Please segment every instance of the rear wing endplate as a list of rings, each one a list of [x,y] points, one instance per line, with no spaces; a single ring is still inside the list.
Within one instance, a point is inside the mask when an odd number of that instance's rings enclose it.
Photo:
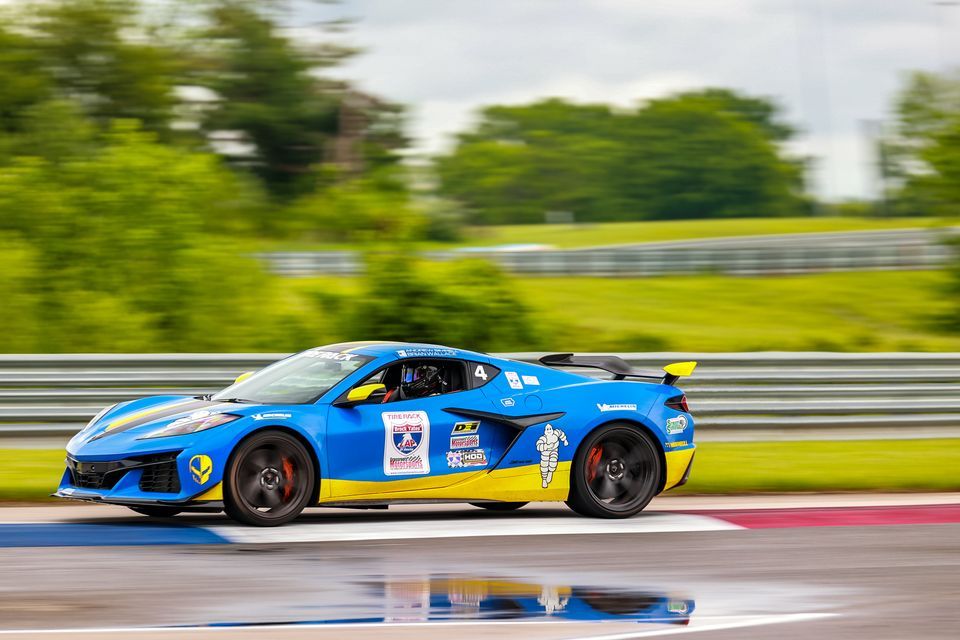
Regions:
[[[691,375],[698,364],[692,361],[668,364],[663,368],[664,374],[635,370],[624,360],[618,356],[610,355],[586,356],[578,356],[571,353],[545,355],[539,359],[539,363],[552,367],[580,367],[598,369],[612,373],[615,380],[623,380],[627,378],[634,378],[654,380],[664,384],[672,385],[681,377]]]

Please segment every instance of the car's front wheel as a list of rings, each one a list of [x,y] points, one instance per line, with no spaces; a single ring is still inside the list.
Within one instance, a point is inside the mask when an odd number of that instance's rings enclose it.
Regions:
[[[285,432],[268,430],[256,433],[240,444],[233,454],[224,478],[224,509],[230,517],[242,523],[258,526],[275,526],[284,524],[296,518],[308,504],[315,481],[313,465],[305,446],[296,438]]]
[[[578,450],[571,470],[571,490],[567,504],[579,514],[592,517],[611,518],[626,518],[639,513],[657,493],[661,470],[661,464],[656,445],[648,435],[635,425],[612,423],[601,427],[589,435]]]

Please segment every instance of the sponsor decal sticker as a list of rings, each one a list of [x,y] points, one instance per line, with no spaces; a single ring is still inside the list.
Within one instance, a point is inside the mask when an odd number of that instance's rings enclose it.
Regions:
[[[426,411],[412,411],[410,412],[385,412],[381,414],[385,430],[383,470],[386,475],[419,475],[429,473],[429,421]]]
[[[599,403],[595,406],[597,406],[598,410],[602,412],[615,411],[637,411],[637,404],[613,404]]]
[[[515,406],[515,402],[513,398],[504,398],[500,400],[501,404],[505,407],[511,407]]]
[[[412,357],[453,357],[457,355],[457,351],[453,349],[443,348],[408,348],[410,349],[397,350],[396,352],[398,356],[403,358]]]
[[[529,375],[523,375],[522,380],[523,384],[533,386],[539,386],[540,384],[539,380],[537,376]]]
[[[667,446],[671,448],[675,448],[688,445],[688,441],[677,441],[675,442],[669,442],[668,441]]]
[[[684,614],[688,612],[688,604],[684,601],[669,601],[667,606],[668,612],[673,613]]]
[[[554,428],[549,422],[545,427],[543,435],[536,441],[536,448],[540,455],[540,469],[542,481],[542,487],[547,488],[552,480],[555,471],[558,465],[559,455],[559,449],[561,445],[568,446],[568,441],[566,435],[562,430]]]
[[[287,413],[275,412],[266,413],[256,414],[252,416],[255,421],[275,419],[287,419],[291,418],[291,414]]]
[[[685,416],[682,415],[666,420],[666,433],[671,435],[681,433],[687,428],[687,420]]]
[[[450,449],[458,449],[475,448],[480,446],[479,439],[479,435],[456,436],[452,436],[450,439]]]
[[[303,353],[304,356],[314,358],[338,361],[346,361],[351,360],[357,356],[357,354],[326,351],[318,350],[308,350]]]
[[[202,485],[206,483],[209,479],[213,469],[213,464],[211,458],[204,454],[193,455],[189,462],[189,468],[193,479],[197,484]]]
[[[467,422],[459,422],[455,424],[450,435],[463,435],[477,433],[479,428],[480,422],[478,421],[471,421]]]
[[[510,388],[518,390],[524,389],[517,372],[507,371],[504,374],[509,384]]]
[[[446,455],[449,468],[456,468],[476,466],[487,466],[487,460],[484,449],[471,449],[473,450],[452,451],[448,451]]]

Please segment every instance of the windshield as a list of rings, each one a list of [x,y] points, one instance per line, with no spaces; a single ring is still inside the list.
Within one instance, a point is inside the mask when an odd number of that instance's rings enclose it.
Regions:
[[[314,402],[336,384],[371,360],[370,356],[317,349],[312,349],[287,358],[265,368],[249,378],[227,388],[211,397],[215,401],[232,401],[264,404],[305,404]]]

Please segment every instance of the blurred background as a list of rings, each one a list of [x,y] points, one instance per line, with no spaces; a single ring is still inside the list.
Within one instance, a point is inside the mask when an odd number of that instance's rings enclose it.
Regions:
[[[627,354],[636,364],[658,366],[680,351],[705,362],[690,384],[691,403],[718,455],[698,457],[702,479],[726,445],[730,461],[749,454],[737,439],[819,440],[844,461],[844,438],[875,440],[872,473],[804,471],[822,488],[956,488],[957,481],[929,473],[930,455],[954,463],[960,405],[960,258],[955,250],[960,192],[960,9],[955,2],[898,1],[570,2],[186,0],[49,0],[0,3],[0,275],[0,444],[10,462],[0,470],[0,497],[43,498],[59,474],[62,442],[102,406],[164,388],[200,393],[223,385],[239,372],[291,351],[344,340],[387,339],[442,343],[491,352],[597,351]],[[726,468],[688,487],[689,492],[809,488],[775,461],[765,477],[745,485]],[[910,434],[914,465],[884,458],[903,433]],[[788,441],[799,467],[830,457]],[[37,450],[23,465],[22,446]]]
[[[777,622],[783,638],[956,637],[957,528],[960,517],[960,73],[960,2],[945,0],[339,0],[0,0],[0,620],[10,630],[86,626],[132,625],[126,635],[146,638],[143,626],[358,621],[625,619],[720,630]],[[386,512],[326,509],[272,532],[239,530],[215,514],[183,515],[166,524],[113,506],[62,506],[49,498],[64,470],[64,443],[104,406],[157,393],[206,394],[291,352],[343,340],[428,341],[531,360],[546,352],[615,352],[643,369],[692,358],[701,365],[683,384],[696,420],[698,450],[690,481],[629,522],[570,521],[563,505],[534,505],[516,512],[490,513],[465,505],[404,505]],[[734,513],[766,531],[736,531],[707,513]],[[575,633],[551,624],[519,632],[530,638]],[[902,524],[897,527],[796,529],[813,524]],[[448,636],[447,630],[415,627],[402,637]],[[293,626],[286,637],[322,637],[321,630]],[[770,637],[764,627],[723,637]],[[207,545],[218,531],[239,544]],[[200,545],[163,546],[178,534]],[[481,633],[511,635],[504,625]]]

